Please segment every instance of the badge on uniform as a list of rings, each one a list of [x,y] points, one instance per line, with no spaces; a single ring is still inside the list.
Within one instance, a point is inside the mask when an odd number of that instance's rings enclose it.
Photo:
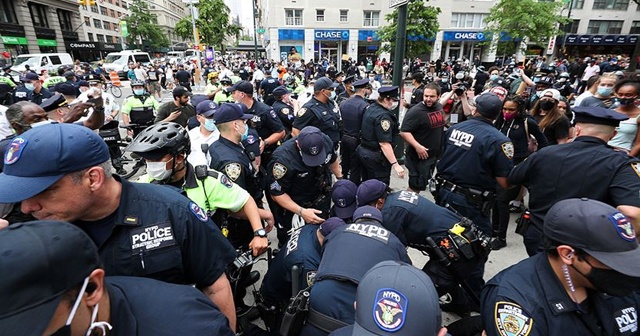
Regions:
[[[609,216],[609,220],[611,221],[619,236],[625,240],[630,242],[634,242],[637,238],[636,239],[636,234],[633,226],[626,216],[619,212],[616,212]]]
[[[271,117],[275,119],[277,118],[277,116],[274,110],[272,109],[271,108],[270,113]]]
[[[287,115],[289,115],[290,111],[289,108],[283,108],[280,110],[282,114]]]
[[[173,229],[170,222],[165,222],[163,223],[147,226],[132,230],[130,235],[132,253],[137,255],[141,251],[148,251],[158,249],[164,247],[171,246],[176,244],[173,234]]]
[[[281,187],[277,181],[273,182],[270,186],[270,190],[275,191],[281,191]]]
[[[513,159],[514,153],[514,148],[512,142],[506,142],[501,145],[501,147],[503,152],[510,160]]]
[[[392,288],[385,288],[378,290],[374,301],[373,312],[374,320],[377,326],[384,331],[389,332],[394,332],[402,328],[406,319],[408,300],[402,293]]]
[[[272,173],[275,179],[277,180],[281,179],[286,173],[287,171],[287,167],[280,163],[275,163],[272,168]]]
[[[241,174],[241,165],[238,163],[230,163],[225,166],[225,172],[228,177],[233,181],[236,181]]]
[[[190,202],[189,204],[189,208],[192,213],[201,221],[203,222],[207,222],[208,220],[208,216],[206,212],[195,203],[194,202]]]
[[[636,162],[638,163],[631,163],[631,166],[635,173],[640,177],[640,162]]]
[[[11,142],[8,147],[5,154],[4,161],[4,165],[10,165],[18,161],[23,151],[27,144],[28,140],[21,137],[15,137]]]
[[[389,120],[385,119],[381,121],[381,127],[385,133],[386,132],[389,131],[389,130],[391,126],[391,122]]]
[[[220,174],[219,176],[219,180],[222,184],[228,188],[232,188],[233,186],[233,182],[231,182],[227,176],[223,174]]]
[[[514,303],[508,302],[497,302],[495,306],[495,311],[494,315],[496,328],[500,335],[505,336],[527,336],[531,332],[533,324],[533,319],[522,308],[522,307]]]
[[[297,114],[298,117],[300,117],[304,115],[306,113],[307,109],[308,108],[304,108],[304,107],[300,109],[299,110]]]
[[[259,123],[261,121],[260,116],[256,115],[255,114],[252,118],[252,121],[255,123]]]
[[[636,308],[632,306],[627,307],[616,311],[613,315],[615,323],[619,331],[619,335],[635,335],[638,329],[638,320],[637,318],[638,314]]]

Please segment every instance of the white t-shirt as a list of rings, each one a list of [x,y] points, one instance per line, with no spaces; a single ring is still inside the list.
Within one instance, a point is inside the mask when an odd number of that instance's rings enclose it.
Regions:
[[[600,70],[600,67],[597,65],[592,65],[591,67],[587,66],[584,71],[584,73],[582,79],[584,81],[586,81],[593,76],[599,74]]]
[[[205,143],[211,146],[211,144],[219,139],[220,134],[218,130],[214,131],[206,138],[200,131],[200,127],[195,127],[188,132],[191,145],[191,151],[187,158],[187,161],[194,166],[201,165],[205,165],[209,166],[210,160],[209,154],[202,151],[201,145]]]
[[[0,139],[4,139],[8,136],[13,134],[13,130],[6,116],[6,113],[7,107],[0,105]]]

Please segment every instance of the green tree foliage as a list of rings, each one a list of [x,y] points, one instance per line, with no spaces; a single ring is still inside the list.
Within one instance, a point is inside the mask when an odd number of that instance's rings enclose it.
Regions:
[[[437,7],[426,6],[424,0],[409,0],[407,11],[407,39],[405,56],[408,58],[418,57],[430,52],[431,48],[431,43],[425,39],[434,38],[439,30],[438,15],[442,11]],[[380,40],[384,42],[390,42],[390,44],[385,44],[380,52],[390,52],[395,51],[395,44],[397,28],[398,14],[398,8],[391,13],[386,15],[385,19],[388,24],[379,28],[377,34]]]
[[[222,50],[224,39],[230,36],[235,36],[242,31],[242,27],[231,23],[229,15],[230,11],[223,0],[200,0],[196,6],[198,10],[198,18],[195,22],[199,32],[201,43],[209,46],[213,46],[218,50]],[[174,28],[177,35],[185,39],[191,39],[193,35],[191,15],[179,20]]]
[[[150,13],[149,7],[147,1],[135,1],[130,4],[129,9],[131,13],[127,19],[129,35],[127,38],[127,44],[136,44],[139,38],[143,41],[148,43],[149,47],[156,48],[167,47],[170,43],[170,41],[157,24],[157,17]]]
[[[487,27],[484,31],[498,37],[502,33],[506,33],[512,40],[508,42],[499,42],[498,49],[504,53],[509,53],[516,52],[521,43],[519,41],[527,40],[530,42],[546,46],[549,38],[563,33],[559,27],[570,22],[565,16],[560,15],[563,4],[562,2],[529,0],[500,0],[500,2],[493,6],[490,11],[489,15],[485,20]]]

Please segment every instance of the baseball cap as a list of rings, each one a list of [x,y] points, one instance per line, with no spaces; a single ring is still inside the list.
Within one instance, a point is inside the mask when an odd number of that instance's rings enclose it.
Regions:
[[[100,136],[85,126],[62,123],[55,123],[36,127],[14,138],[9,144],[4,156],[4,168],[0,176],[0,203],[13,203],[25,200],[38,194],[57,182],[66,174],[79,171],[105,162],[110,159],[109,150],[106,144]]]
[[[305,126],[300,132],[297,139],[298,144],[300,148],[302,160],[306,166],[315,167],[322,165],[325,161],[327,157],[327,152],[324,143],[324,135],[319,129],[313,126]]]
[[[322,77],[322,78],[317,79],[314,84],[314,92],[317,92],[325,89],[334,88],[338,86],[338,84],[333,82],[330,78],[326,77]]]
[[[89,87],[89,82],[85,80],[81,80],[78,82],[78,86],[81,87]]]
[[[560,100],[562,96],[558,90],[554,89],[546,89],[544,90],[543,90],[540,97],[546,97],[544,96],[550,97],[556,100],[556,101],[560,101]]]
[[[216,124],[220,124],[233,121],[242,119],[243,120],[251,119],[254,116],[251,114],[245,114],[244,109],[242,105],[237,103],[224,103],[219,106],[214,116],[214,120]]]
[[[356,195],[356,199],[358,207],[359,206],[367,205],[378,199],[382,197],[387,190],[387,185],[379,180],[374,179],[370,179],[365,181],[361,183],[357,190]]]
[[[493,119],[499,114],[502,108],[502,102],[496,94],[489,92],[478,95],[475,99],[476,108],[479,114],[486,118]]]
[[[285,96],[283,95],[288,94],[292,92],[292,91],[287,89],[284,85],[283,85],[276,88],[272,91],[272,95],[276,97]]]
[[[210,100],[206,95],[202,94],[195,94],[190,98],[190,102],[192,105],[197,107],[201,102],[205,101]]]
[[[22,77],[21,81],[26,81],[39,80],[39,78],[37,74],[31,72],[27,72],[24,77]]]
[[[320,225],[319,230],[323,237],[327,237],[333,230],[340,226],[345,225],[346,225],[346,223],[343,219],[336,217],[331,217],[326,220]]]
[[[196,113],[197,115],[201,115],[207,118],[211,117],[215,112],[218,106],[214,101],[210,100],[206,100],[197,104],[196,109]]]
[[[335,182],[332,188],[332,193],[331,197],[333,202],[335,206],[334,208],[336,216],[344,219],[352,217],[353,213],[356,208],[356,194],[357,188],[356,184],[348,180],[342,179]]]
[[[356,300],[357,304],[354,325],[340,329],[334,334],[341,335],[363,336],[368,335],[395,335],[399,336],[430,335],[436,335],[441,328],[442,319],[439,304],[439,297],[432,281],[423,271],[411,265],[398,261],[381,261],[371,268],[363,277],[358,286]],[[393,312],[392,317],[388,312]]]
[[[381,211],[374,207],[372,206],[366,205],[358,208],[354,211],[353,216],[353,220],[355,221],[359,219],[370,219],[378,221],[381,224],[383,220],[382,216]]]
[[[585,198],[574,198],[560,201],[549,210],[544,220],[544,235],[555,242],[568,245],[582,250],[617,272],[634,277],[640,277],[640,247],[636,237],[636,233],[633,225],[627,217],[615,208],[602,202]]]
[[[62,299],[64,293],[82,284],[84,279],[100,266],[100,259],[94,243],[81,229],[69,223],[56,221],[33,221],[14,224],[0,231],[0,274],[0,295],[3,299],[3,303],[0,307],[0,330],[11,335],[42,335],[49,323]]]
[[[606,125],[615,127],[619,126],[620,121],[627,120],[629,116],[610,109],[594,106],[579,106],[571,108],[575,116],[575,123],[585,123]]]
[[[243,80],[236,83],[232,86],[226,89],[228,91],[226,92],[240,91],[250,95],[253,94],[254,89],[252,84],[245,80]]]
[[[68,79],[76,76],[76,74],[72,71],[67,71],[65,72],[64,72],[63,76]]]
[[[65,82],[61,83],[60,83],[55,86],[55,91],[64,95],[73,96],[77,95],[76,87],[75,87],[71,84],[69,84]]]
[[[193,94],[184,87],[182,86],[177,86],[173,89],[172,94],[174,97],[187,96],[192,96]]]

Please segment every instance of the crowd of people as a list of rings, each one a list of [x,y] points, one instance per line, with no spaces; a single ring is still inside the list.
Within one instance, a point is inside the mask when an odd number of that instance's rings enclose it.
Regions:
[[[174,73],[167,64],[130,65],[131,94],[119,107],[102,88],[103,73],[87,67],[60,70],[61,79],[48,90],[39,76],[27,71],[6,102],[5,138],[0,143],[4,157],[0,171],[0,271],[8,275],[0,280],[0,329],[3,335],[46,334],[131,334],[371,335],[637,335],[640,304],[640,251],[636,234],[640,226],[640,170],[638,130],[640,80],[633,74],[616,72],[617,59],[584,59],[584,71],[573,74],[567,62],[550,65],[541,57],[522,68],[513,60],[487,69],[474,62],[442,62],[439,71],[414,61],[409,76],[413,89],[407,97],[398,86],[383,85],[386,60],[344,61],[339,72],[327,59],[306,64],[293,48],[285,61],[255,63],[239,57],[205,63],[201,73],[191,65],[178,64]],[[96,131],[119,117],[125,125],[134,125],[126,151],[143,162],[146,172],[130,181],[120,176],[123,163]],[[489,254],[504,248],[512,211],[522,213],[516,226],[530,257],[484,281]],[[419,249],[430,257],[425,265],[412,264],[407,248]],[[269,261],[265,275],[253,269],[256,259],[266,255]],[[461,319],[444,327],[440,312],[454,313]],[[406,182],[406,188],[391,189],[392,174]],[[202,95],[191,91],[202,79],[206,83]],[[174,99],[159,103],[165,87]],[[262,278],[259,289],[250,290]]]

